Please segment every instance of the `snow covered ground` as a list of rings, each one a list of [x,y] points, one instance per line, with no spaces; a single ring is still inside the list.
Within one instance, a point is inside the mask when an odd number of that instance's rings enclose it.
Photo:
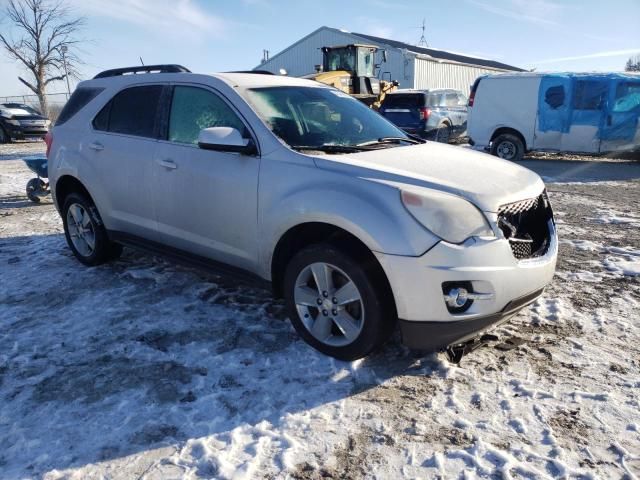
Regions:
[[[128,250],[117,263],[88,269],[73,259],[64,241],[60,220],[49,200],[35,206],[24,197],[24,187],[31,174],[17,158],[42,150],[42,143],[0,146],[0,479],[63,479],[281,478],[304,479],[335,478],[561,478],[638,479],[640,473],[640,162],[531,160],[522,162],[546,178],[562,239],[557,277],[543,297],[498,332],[524,342],[511,350],[487,346],[464,358],[460,366],[450,365],[442,354],[416,358],[395,339],[380,352],[356,363],[337,362],[316,352],[299,340],[268,292],[236,281]]]

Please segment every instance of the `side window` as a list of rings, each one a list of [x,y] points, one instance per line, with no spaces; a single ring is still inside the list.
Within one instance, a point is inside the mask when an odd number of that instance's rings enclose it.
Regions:
[[[457,95],[458,99],[458,106],[467,106],[468,101],[467,97],[462,94],[458,93]]]
[[[626,82],[617,84],[615,101],[613,106],[612,111],[618,113],[629,112],[640,108],[640,82]]]
[[[548,88],[545,93],[545,102],[553,109],[557,109],[562,106],[565,102],[565,89],[563,85],[556,85]]]
[[[101,88],[81,87],[76,89],[64,106],[56,121],[56,125],[61,125],[71,118],[99,94],[105,89]]]
[[[198,135],[202,129],[212,127],[234,127],[245,137],[249,135],[243,123],[228,105],[217,95],[210,91],[198,87],[176,86],[173,94],[168,133],[168,141],[190,144],[197,144]]]
[[[163,88],[161,85],[148,85],[128,88],[118,93],[99,113],[94,119],[93,123],[94,129],[111,132],[144,137],[155,138],[155,126],[158,108]]]
[[[587,80],[578,80],[575,84],[574,100],[573,105],[574,109],[581,110],[601,110],[603,109],[607,91],[607,84],[601,81]]]

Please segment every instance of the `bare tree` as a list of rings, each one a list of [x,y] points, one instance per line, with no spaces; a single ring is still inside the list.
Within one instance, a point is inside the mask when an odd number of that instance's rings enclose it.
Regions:
[[[0,42],[10,56],[22,63],[32,76],[29,80],[19,77],[17,78],[38,96],[42,113],[46,115],[48,111],[46,96],[46,88],[51,82],[63,80],[68,76],[77,76],[77,67],[80,62],[74,48],[79,42],[77,35],[86,20],[82,17],[72,17],[71,12],[63,0],[9,0],[5,10],[5,17],[13,26],[15,36],[10,36],[4,28],[0,33]]]
[[[632,72],[640,72],[640,55],[636,55],[636,56],[629,58],[627,62],[625,67],[625,71]]]

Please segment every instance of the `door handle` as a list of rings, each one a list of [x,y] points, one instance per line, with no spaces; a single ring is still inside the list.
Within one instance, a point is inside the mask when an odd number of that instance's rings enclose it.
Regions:
[[[104,149],[104,147],[101,143],[97,142],[93,142],[88,145],[91,149],[96,151],[100,151]]]
[[[170,159],[167,159],[163,160],[159,160],[158,163],[161,166],[167,169],[175,169],[177,168],[177,164],[171,160]]]

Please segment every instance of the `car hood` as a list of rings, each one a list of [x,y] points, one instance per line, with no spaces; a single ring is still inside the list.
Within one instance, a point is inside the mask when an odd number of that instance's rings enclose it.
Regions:
[[[7,117],[12,117],[18,119],[45,119],[45,117],[33,113],[21,108],[12,108],[0,107],[0,115]]]
[[[517,164],[466,148],[430,142],[420,145],[402,146],[349,154],[333,155],[313,155],[318,168],[339,171],[370,180],[395,185],[402,189],[402,184],[406,184],[425,187],[455,194],[467,199],[484,211],[496,212],[501,205],[539,196],[544,188],[544,183],[536,173]]]

